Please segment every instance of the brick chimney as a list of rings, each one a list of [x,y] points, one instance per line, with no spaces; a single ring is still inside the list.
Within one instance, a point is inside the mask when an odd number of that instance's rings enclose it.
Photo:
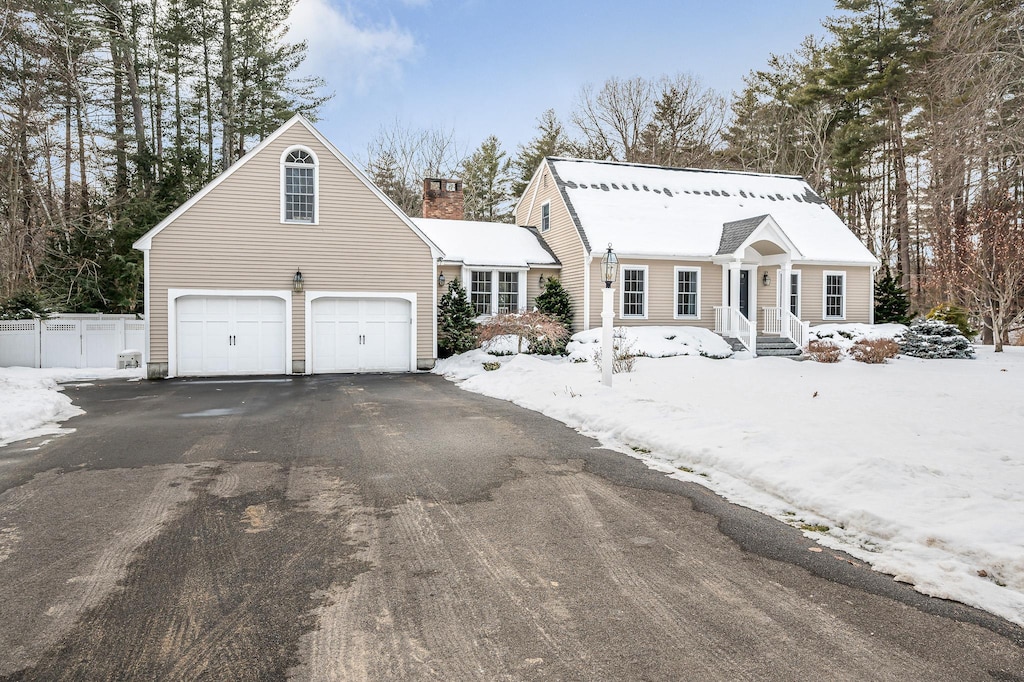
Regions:
[[[462,180],[426,178],[423,183],[423,218],[434,218],[460,220],[464,219],[463,184]]]

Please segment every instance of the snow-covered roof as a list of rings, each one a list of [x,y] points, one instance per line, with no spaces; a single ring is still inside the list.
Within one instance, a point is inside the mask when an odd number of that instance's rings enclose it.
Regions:
[[[534,229],[509,224],[460,220],[413,218],[414,223],[444,254],[444,261],[462,263],[468,266],[522,267],[533,265],[558,266],[558,261],[539,239]]]
[[[610,242],[618,253],[632,255],[714,257],[723,245],[723,229],[727,223],[738,223],[741,228],[753,219],[758,223],[769,215],[799,251],[802,261],[877,264],[877,260],[801,177],[738,172],[671,168],[633,164],[558,158],[548,158],[556,180],[591,250],[601,250]]]

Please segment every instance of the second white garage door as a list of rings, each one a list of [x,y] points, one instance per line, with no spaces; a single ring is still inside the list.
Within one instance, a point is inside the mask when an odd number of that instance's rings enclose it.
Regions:
[[[402,299],[384,298],[341,298],[327,297],[314,299],[311,306],[313,373],[376,372],[402,372],[411,370],[412,319],[410,302]]]

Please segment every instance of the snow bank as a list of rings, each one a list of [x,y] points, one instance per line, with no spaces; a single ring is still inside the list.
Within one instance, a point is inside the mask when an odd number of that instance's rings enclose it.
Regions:
[[[546,414],[678,478],[704,484],[733,501],[760,510],[801,528],[825,546],[840,548],[928,594],[971,604],[1024,625],[1024,454],[1024,348],[1009,348],[1001,355],[982,348],[977,362],[931,361],[905,357],[885,366],[848,362],[831,365],[769,357],[747,362],[715,362],[702,358],[639,359],[634,373],[616,375],[613,389],[603,387],[594,364],[523,355],[504,358],[498,371],[483,372],[480,355],[471,354],[439,363],[439,370],[468,390],[507,400]],[[816,523],[830,528],[826,533],[809,530]]]
[[[855,342],[864,339],[878,339],[882,338],[897,339],[908,329],[906,325],[891,323],[873,325],[858,323],[846,323],[844,324],[825,324],[809,327],[809,340],[828,340],[834,343],[847,353]]]
[[[72,417],[83,414],[83,410],[73,405],[70,399],[61,392],[60,382],[85,381],[114,378],[137,379],[142,378],[144,370],[73,369],[65,368],[37,369],[17,367],[0,368],[0,446],[27,438],[63,432],[58,424]]]
[[[708,329],[684,326],[651,326],[647,327],[616,327],[616,334],[621,335],[625,344],[638,356],[657,358],[677,356],[696,355],[717,358],[726,358],[732,355],[731,347],[719,336]],[[567,345],[570,360],[592,360],[596,352],[601,350],[602,329],[598,328],[575,334]]]

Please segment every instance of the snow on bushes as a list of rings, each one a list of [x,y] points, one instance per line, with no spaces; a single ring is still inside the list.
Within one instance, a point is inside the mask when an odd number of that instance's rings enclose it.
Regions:
[[[824,324],[809,328],[809,343],[806,355],[812,359],[821,362],[836,362],[846,357],[871,364],[882,362],[898,353],[898,340],[907,330],[906,325],[891,323],[874,325],[857,323],[847,324]]]
[[[717,359],[731,357],[733,352],[728,343],[714,332],[704,328],[680,326],[647,326],[643,327],[618,327],[615,333],[621,335],[622,345],[631,349],[634,356],[655,358],[676,356],[695,355]],[[601,350],[602,328],[598,328],[574,334],[566,349],[572,362],[590,361]]]
[[[900,350],[903,354],[915,357],[933,359],[974,359],[975,351],[968,338],[964,336],[956,325],[932,319],[914,323],[901,338]]]
[[[481,347],[491,353],[504,352],[518,353],[527,351],[530,346],[540,341],[546,341],[550,344],[557,345],[569,335],[564,324],[553,316],[537,311],[524,311],[520,312],[496,315],[480,323],[476,329],[476,335],[481,343]],[[510,338],[515,340],[514,344],[508,343]],[[504,348],[509,344],[512,348]]]
[[[825,363],[829,364],[839,362],[842,356],[842,348],[836,343],[829,340],[813,340],[809,342],[805,353],[807,357],[816,362]]]

